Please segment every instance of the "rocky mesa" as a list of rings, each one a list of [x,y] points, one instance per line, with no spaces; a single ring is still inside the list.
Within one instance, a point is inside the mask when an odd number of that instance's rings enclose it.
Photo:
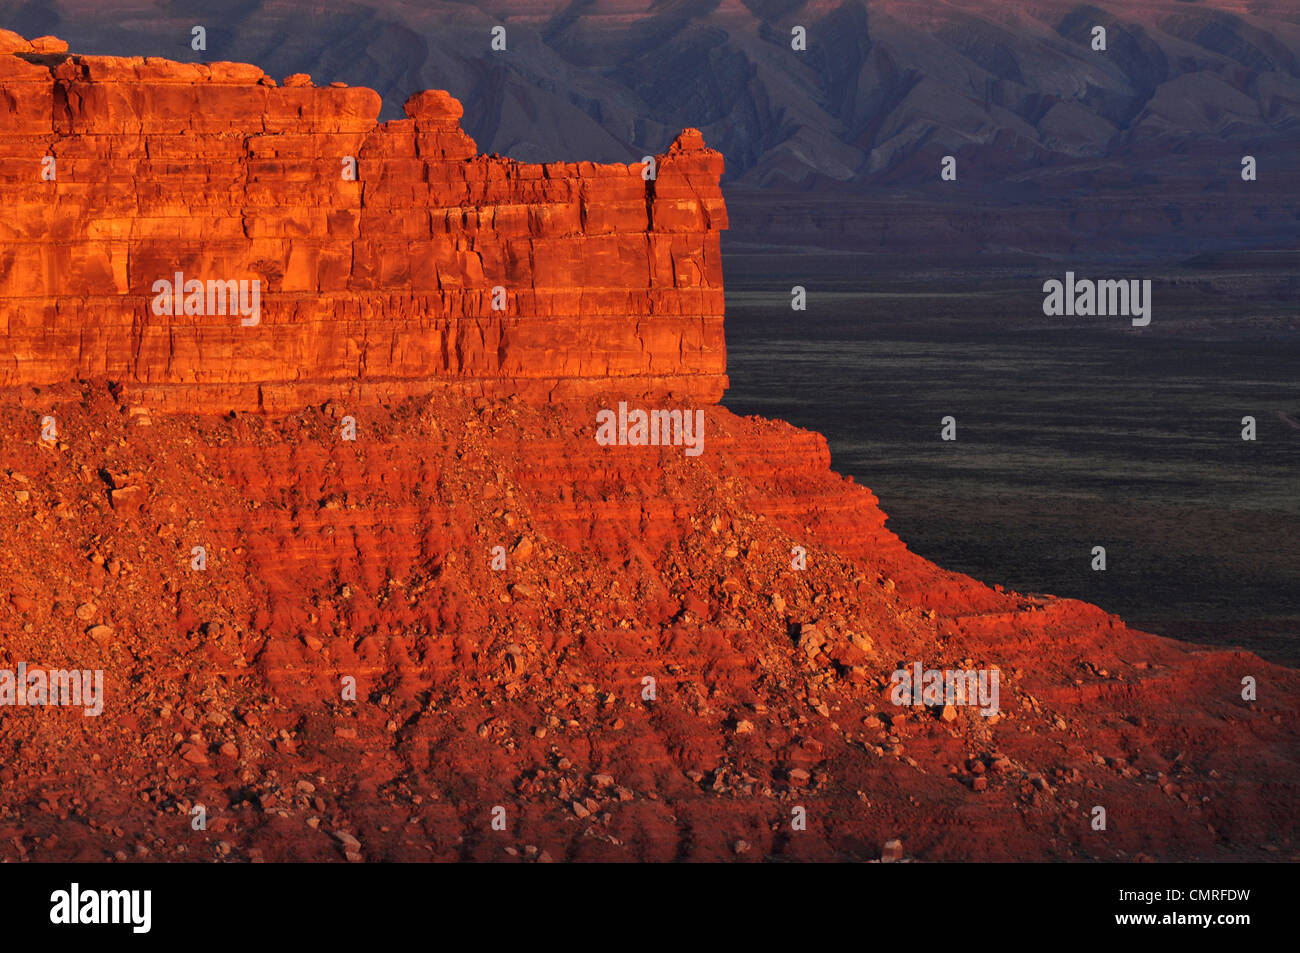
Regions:
[[[941,569],[907,551],[869,490],[832,472],[826,440],[778,421],[736,416],[717,403],[725,383],[718,231],[725,226],[718,156],[687,130],[644,178],[641,166],[529,165],[475,154],[445,93],[417,94],[405,119],[376,125],[373,92],[268,78],[250,66],[71,56],[59,41],[0,34],[0,315],[0,857],[12,860],[1170,860],[1295,859],[1299,676],[1241,651],[1214,651],[1137,632],[1097,607],[1047,594],[1014,594]],[[641,408],[702,415],[697,456],[675,441],[598,441],[597,420],[622,404],[621,422]],[[939,695],[899,701],[898,672],[970,670],[998,688],[995,706]],[[259,313],[207,314],[208,281],[260,282]],[[32,671],[100,673],[103,690],[74,700]]]
[[[304,74],[277,83],[249,64],[180,64],[152,57],[69,56],[52,39],[28,43],[11,34],[0,38],[0,122],[5,130],[0,190],[6,213],[0,232],[0,323],[8,337],[0,387],[94,378],[119,382],[149,404],[177,409],[295,409],[329,394],[356,393],[370,400],[410,395],[436,380],[467,392],[540,397],[619,389],[638,394],[672,393],[713,402],[725,387],[719,233],[727,221],[718,183],[723,161],[690,129],[653,165],[527,164],[477,152],[460,127],[461,105],[444,92],[427,90],[408,99],[405,120],[377,123],[381,99],[370,89],[312,85]]]

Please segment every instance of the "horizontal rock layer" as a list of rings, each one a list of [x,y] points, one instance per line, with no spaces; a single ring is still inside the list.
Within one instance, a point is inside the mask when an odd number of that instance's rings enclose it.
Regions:
[[[448,384],[471,393],[516,394],[532,400],[613,391],[718,400],[726,384],[719,232],[727,222],[718,182],[723,162],[692,129],[680,134],[647,181],[642,165],[530,164],[481,155],[459,126],[460,103],[433,90],[410,97],[406,120],[376,123],[381,99],[368,88],[313,87],[301,76],[278,85],[253,66],[231,63],[189,64],[139,57],[69,56],[50,40],[26,43],[7,33],[0,59],[0,200],[7,212],[0,224],[0,387],[82,379],[118,382],[148,405],[198,411],[285,410],[345,391],[366,402],[404,397]],[[156,281],[259,281],[258,308],[249,292],[243,313],[204,293],[177,309],[155,307]]]

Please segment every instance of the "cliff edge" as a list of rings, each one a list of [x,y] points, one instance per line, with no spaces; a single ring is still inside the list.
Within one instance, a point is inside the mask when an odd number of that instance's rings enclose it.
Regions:
[[[302,74],[277,83],[253,65],[177,63],[153,57],[72,56],[52,37],[32,42],[0,34],[0,204],[0,329],[9,342],[0,365],[0,387],[98,379],[124,386],[140,404],[178,411],[290,410],[345,392],[372,403],[451,386],[463,392],[541,399],[614,391],[716,402],[726,386],[719,236],[727,218],[718,183],[724,163],[695,130],[685,130],[653,165],[531,164],[481,154],[460,127],[461,105],[443,91],[424,91],[408,99],[405,120],[377,123],[381,98],[370,89],[314,85]]]

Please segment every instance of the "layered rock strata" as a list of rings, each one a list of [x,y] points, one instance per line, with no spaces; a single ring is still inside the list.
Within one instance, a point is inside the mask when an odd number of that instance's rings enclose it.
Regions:
[[[647,176],[642,165],[528,164],[478,154],[460,127],[461,105],[444,92],[428,91],[410,97],[405,120],[377,123],[381,99],[368,88],[314,87],[304,75],[277,84],[254,66],[233,63],[185,64],[149,57],[70,56],[52,39],[29,43],[9,33],[0,40],[0,332],[5,338],[0,387],[96,378],[121,385],[150,406],[211,412],[233,409],[289,410],[345,391],[371,403],[451,385],[463,391],[541,399],[613,391],[717,401],[726,383],[719,234],[727,219],[718,184],[723,162],[692,129],[682,133]]]

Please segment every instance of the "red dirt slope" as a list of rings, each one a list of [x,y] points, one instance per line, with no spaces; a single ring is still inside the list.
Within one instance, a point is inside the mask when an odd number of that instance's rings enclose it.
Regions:
[[[130,415],[99,386],[5,406],[0,524],[4,665],[103,668],[108,702],[98,719],[74,710],[11,708],[0,714],[0,856],[15,858],[509,859],[722,858],[876,859],[891,838],[915,859],[1282,859],[1294,856],[1298,676],[1245,653],[1212,652],[1132,631],[1094,606],[996,591],[915,558],[886,529],[872,493],[829,472],[825,440],[784,424],[707,409],[705,453],[690,459],[678,448],[599,447],[593,438],[596,407],[426,398],[357,413],[358,440],[339,439],[341,405],[276,419]],[[890,704],[888,674],[919,659],[928,666],[1000,669],[1002,717]],[[35,438],[36,405],[60,420],[61,444],[48,449]],[[1258,679],[1260,702],[1240,700],[1242,676]],[[206,806],[207,831],[191,830],[192,805]],[[807,570],[790,569],[792,546],[807,547]],[[357,678],[356,702],[341,700],[342,676]],[[790,829],[795,806],[807,808],[807,830]],[[507,547],[505,571],[489,568],[496,545]],[[189,568],[197,545],[208,550],[206,571]],[[1090,827],[1095,805],[1107,809],[1105,832]],[[657,679],[657,699],[642,700],[644,676]],[[506,830],[490,827],[495,806],[505,807]]]

